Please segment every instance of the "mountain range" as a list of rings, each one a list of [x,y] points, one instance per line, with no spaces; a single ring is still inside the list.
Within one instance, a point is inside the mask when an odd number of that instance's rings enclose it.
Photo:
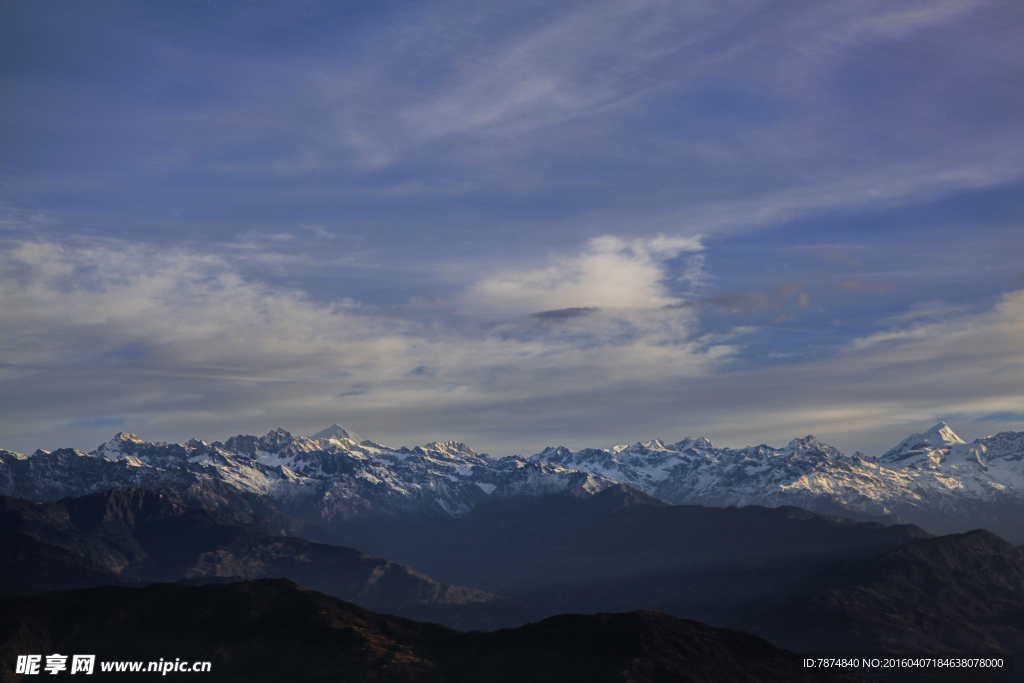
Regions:
[[[716,506],[791,505],[814,511],[853,518],[913,522],[935,533],[950,533],[985,527],[1017,543],[1024,541],[1024,432],[1005,432],[966,443],[943,422],[922,433],[910,435],[884,454],[873,458],[857,451],[850,457],[811,436],[795,440],[778,449],[763,445],[737,449],[717,447],[706,439],[687,439],[670,445],[657,440],[604,450],[589,448],[573,452],[563,447],[549,448],[531,457],[530,462],[544,462],[625,482],[649,494],[672,503]]]
[[[667,504],[621,483],[590,496],[571,491],[534,497],[491,500],[447,524],[420,523],[368,533],[359,546],[415,567],[441,580],[504,595],[536,614],[546,616],[567,612],[622,611],[644,607],[715,624],[731,606],[766,598],[844,560],[878,555],[932,535],[915,526],[857,522],[791,507],[767,508],[760,506],[721,508]]]
[[[825,516],[797,508],[672,506],[621,483],[589,496],[575,491],[486,502],[448,526],[420,526],[386,538],[387,554],[435,575],[443,584],[402,563],[374,558],[350,548],[261,532],[262,525],[238,521],[225,512],[186,506],[172,494],[123,488],[53,503],[37,503],[0,496],[0,597],[106,585],[137,587],[157,582],[203,584],[280,577],[375,610],[444,624],[466,630],[508,627],[563,613],[627,612],[641,607],[749,632],[796,651],[951,652],[1024,652],[1024,552],[985,530],[937,538],[912,525],[884,525]]]
[[[261,437],[241,435],[210,444],[194,439],[182,444],[148,442],[123,432],[88,454],[68,448],[26,455],[0,450],[0,493],[43,503],[119,487],[184,490],[200,482],[222,482],[257,508],[268,500],[291,516],[329,530],[356,519],[436,516],[441,519],[461,517],[486,501],[579,489],[590,494],[621,482],[669,503],[720,507],[754,505],[773,507],[785,505],[867,521],[912,522],[934,533],[954,533],[984,527],[1014,542],[1024,542],[1024,432],[1005,432],[966,443],[942,422],[921,434],[913,434],[880,456],[846,455],[810,436],[792,441],[782,449],[761,445],[738,449],[717,447],[705,438],[689,438],[670,444],[657,440],[606,449],[550,447],[530,457],[490,458],[459,442],[433,442],[418,448],[390,448],[356,436],[337,424],[311,437],[296,437],[280,428]]]
[[[226,512],[187,507],[171,494],[126,488],[45,504],[0,497],[0,593],[0,649],[12,653],[79,647],[115,659],[156,659],[169,646],[175,656],[219,662],[220,671],[234,663],[260,658],[252,643],[262,643],[292,665],[347,673],[347,680],[388,680],[384,673],[415,680],[426,672],[399,665],[425,661],[435,680],[505,680],[505,669],[519,670],[519,680],[694,680],[759,680],[802,680],[787,656],[735,628],[798,652],[1024,653],[1024,552],[984,530],[936,538],[914,526],[856,522],[794,508],[671,506],[621,483],[589,496],[575,491],[487,502],[459,519],[443,536],[423,535],[406,550],[444,578],[490,588],[508,597],[437,582],[410,568],[349,549],[259,532],[260,525],[233,521]],[[234,583],[263,576],[280,576],[381,611],[472,629],[522,624],[550,614],[566,613],[526,627],[465,636],[434,626],[374,615],[283,582]],[[192,608],[217,624],[239,622],[212,635],[193,623]],[[613,677],[601,666],[636,672],[664,671],[658,676]],[[203,593],[162,584],[140,589],[153,580],[205,585]],[[584,666],[579,660],[605,650],[609,658]],[[62,590],[31,597],[45,588],[78,589],[106,585],[97,591]],[[351,656],[328,650],[361,644]],[[892,680],[939,680],[902,675]],[[303,611],[313,606],[329,620]],[[179,625],[188,632],[169,636]],[[705,625],[677,617],[698,617]]]
[[[596,620],[569,614],[497,638],[444,636],[452,651],[430,640],[441,626],[407,625],[430,652],[409,650],[411,641],[386,646],[381,652],[402,652],[446,671],[438,680],[460,680],[447,657],[478,667],[523,667],[522,680],[538,675],[537,662],[570,667],[559,648],[586,649],[625,630],[657,626],[649,635],[657,645],[616,662],[622,668],[636,657],[656,657],[663,644],[679,649],[691,636],[707,644],[711,627],[739,629],[800,652],[1024,652],[1024,552],[987,531],[936,537],[913,525],[854,521],[791,507],[670,505],[627,484],[610,484],[597,492],[574,486],[555,493],[490,497],[458,517],[434,511],[348,518],[338,531],[362,529],[374,557],[348,547],[302,539],[304,533],[334,534],[289,516],[268,500],[222,481],[198,478],[182,490],[123,488],[47,503],[0,497],[0,599],[0,615],[14,610],[25,622],[0,621],[0,647],[22,642],[26,627],[38,642],[75,643],[79,629],[110,630],[107,651],[113,658],[116,626],[82,621],[83,588],[105,586],[134,591],[150,583],[217,584],[278,576],[376,610],[467,629],[513,626],[558,613],[598,613]],[[171,595],[159,592],[105,593],[136,607],[118,612],[117,621],[134,624],[137,642],[162,642],[163,613],[132,595]],[[252,596],[244,588],[218,604],[215,620]],[[671,617],[694,618],[712,625],[680,632]],[[331,643],[334,631],[316,632],[315,619],[296,630]],[[237,640],[217,650],[235,657],[255,656]],[[747,664],[748,679],[779,654],[759,649],[763,662]],[[599,614],[656,608],[631,618]],[[672,655],[643,667],[671,666]],[[561,644],[545,651],[541,635]],[[176,594],[186,603],[205,592]],[[391,636],[367,632],[372,643]],[[642,680],[687,680],[665,675]],[[382,653],[372,666],[392,662]],[[147,622],[131,609],[149,610]],[[187,622],[180,611],[165,618]],[[201,652],[200,644],[191,643],[189,653]],[[719,660],[722,671],[738,671]],[[52,589],[76,589],[31,596]],[[729,680],[709,673],[707,680]]]

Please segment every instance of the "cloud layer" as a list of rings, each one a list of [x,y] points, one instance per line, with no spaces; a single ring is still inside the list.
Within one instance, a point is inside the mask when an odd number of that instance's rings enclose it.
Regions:
[[[578,445],[701,433],[730,443],[787,439],[806,430],[865,451],[949,417],[959,432],[1024,427],[1018,379],[1024,171],[1023,6],[999,0],[822,1],[809,6],[762,1],[518,3],[346,3],[288,0],[259,7],[99,0],[53,12],[40,3],[0,3],[0,156],[0,447],[93,446],[116,425],[154,438],[223,437],[226,429],[259,432],[278,426],[311,432],[340,419],[362,434],[400,444],[454,436],[500,454],[566,440]]]
[[[827,359],[763,369],[744,367],[737,355],[753,329],[740,327],[723,336],[701,332],[699,307],[678,307],[666,284],[666,259],[699,249],[697,241],[657,238],[643,243],[607,237],[540,267],[485,277],[450,302],[438,302],[434,319],[406,319],[350,301],[323,305],[296,291],[253,282],[221,258],[183,250],[168,251],[108,240],[69,245],[37,240],[7,245],[0,268],[3,433],[9,447],[52,447],[107,437],[112,425],[145,433],[150,438],[224,437],[223,429],[263,431],[281,425],[310,432],[321,422],[341,419],[378,439],[406,443],[445,437],[470,439],[499,453],[539,449],[551,439],[581,444],[655,437],[678,438],[694,432],[766,441],[813,429],[846,439],[946,415],[983,422],[1024,411],[1024,292],[1008,292],[988,311],[947,315],[944,319],[894,321],[891,327],[858,339]],[[441,315],[450,305],[463,310],[456,318]],[[603,277],[620,285],[607,291],[598,286]]]
[[[509,272],[471,287],[459,301],[487,315],[460,322],[403,320],[349,301],[320,305],[298,291],[272,288],[245,278],[224,259],[182,250],[169,251],[107,240],[70,246],[42,240],[12,244],[4,254],[0,295],[5,303],[1,316],[6,432],[15,438],[59,430],[59,423],[110,420],[165,429],[195,422],[195,428],[261,419],[292,419],[308,410],[325,417],[377,409],[386,424],[388,411],[411,412],[424,405],[451,407],[528,398],[552,382],[577,390],[658,375],[667,367],[681,376],[706,372],[728,348],[692,339],[686,314],[660,307],[668,298],[659,282],[660,258],[697,245],[692,241],[661,238],[631,245],[610,237],[589,245],[585,252],[539,271]],[[552,304],[576,303],[578,296],[607,308],[552,330],[547,318],[520,317]],[[606,266],[609,279],[624,286],[594,297],[589,290]],[[498,326],[486,319],[500,314]]]

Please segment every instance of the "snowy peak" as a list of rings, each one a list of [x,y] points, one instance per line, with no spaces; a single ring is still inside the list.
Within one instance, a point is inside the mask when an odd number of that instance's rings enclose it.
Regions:
[[[346,439],[358,443],[362,441],[356,434],[335,423],[329,427],[316,433],[309,438],[314,441],[319,440],[337,440]]]
[[[100,445],[91,455],[109,460],[119,460],[135,454],[146,442],[136,435],[119,431],[110,441]]]
[[[0,495],[14,495],[35,500],[50,500],[128,486],[154,490],[192,485],[197,482],[221,481],[247,494],[263,495],[290,510],[301,510],[323,521],[356,516],[432,510],[455,516],[464,514],[491,496],[533,496],[573,489],[588,495],[614,484],[611,480],[586,472],[538,462],[532,464],[517,456],[497,460],[478,454],[460,441],[433,442],[423,447],[394,449],[364,441],[358,444],[347,438],[314,440],[277,429],[261,437],[242,435],[209,444],[194,438],[186,443],[149,443],[132,435],[120,434],[88,455],[69,449],[26,456],[0,451]],[[340,437],[342,428],[334,425],[328,435]]]
[[[125,442],[144,443],[144,440],[136,435],[131,433],[119,432],[114,437],[111,442]]]
[[[842,453],[834,447],[820,441],[812,435],[809,435],[801,439],[797,438],[792,440],[784,450],[794,453],[815,452],[820,452],[834,458],[842,457]]]
[[[307,439],[278,428],[262,437],[239,435],[222,442],[150,443],[123,431],[88,455],[69,448],[25,456],[0,450],[0,493],[45,501],[125,486],[155,489],[209,480],[223,481],[242,491],[268,497],[289,509],[306,510],[324,520],[362,515],[431,510],[460,516],[489,498],[570,491],[572,495],[589,495],[622,481],[646,494],[675,504],[797,506],[829,514],[908,515],[923,519],[932,514],[960,516],[996,500],[1024,506],[1024,433],[1005,432],[966,444],[943,422],[926,431],[909,436],[879,459],[856,453],[850,458],[812,436],[794,439],[781,449],[762,445],[738,449],[717,447],[705,438],[688,438],[672,445],[657,439],[607,449],[585,448],[574,452],[564,447],[548,448],[528,459],[517,456],[495,459],[478,454],[460,441],[432,442],[423,447],[394,449],[368,441],[354,442],[352,433],[337,424]]]
[[[965,443],[960,437],[956,435],[946,423],[940,422],[922,434],[921,436],[933,441],[937,440],[946,445],[959,444]]]
[[[24,460],[31,456],[4,449],[0,449],[0,462],[4,462],[6,460]],[[37,450],[37,453],[43,453],[45,456],[45,452]]]
[[[674,446],[676,450],[683,451],[689,448],[711,451],[716,449],[713,443],[709,440],[703,437],[699,437],[695,439],[688,437],[678,442]]]
[[[878,458],[879,463],[900,463],[927,455],[930,451],[948,449],[953,446],[964,444],[963,440],[958,437],[946,423],[940,422],[925,432],[912,434],[904,439],[894,447]]]
[[[653,451],[658,451],[673,450],[673,447],[668,446],[660,439],[653,439],[643,442],[639,442],[631,447],[630,452],[641,454]]]
[[[290,433],[281,428],[279,428],[270,432],[258,440],[261,449],[269,452],[279,452],[291,445],[293,439]]]
[[[284,429],[279,428],[261,437],[242,435],[230,438],[222,444],[217,442],[212,445],[221,447],[229,451],[245,455],[254,458],[260,458],[261,454],[282,455],[309,452],[317,449],[319,445],[304,437],[294,437]]]
[[[1024,461],[1024,432],[1001,432],[995,435],[976,440],[971,446],[971,450],[981,453],[986,461],[1000,461],[1008,463],[1019,463]]]
[[[424,446],[425,450],[436,451],[451,456],[465,456],[476,457],[478,454],[471,449],[464,443],[455,441],[446,441],[444,442],[433,442],[429,443]]]
[[[566,458],[570,457],[572,453],[569,449],[563,446],[554,447],[548,446],[543,449],[540,453],[531,456],[527,459],[532,462],[552,462],[559,463],[564,462]]]

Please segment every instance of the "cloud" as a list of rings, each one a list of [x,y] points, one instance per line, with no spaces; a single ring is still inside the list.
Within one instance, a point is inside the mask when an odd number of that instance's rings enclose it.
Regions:
[[[540,389],[596,387],[670,373],[688,377],[706,372],[731,352],[725,341],[694,338],[691,319],[661,305],[671,300],[661,284],[660,260],[700,246],[697,241],[660,238],[631,242],[611,237],[594,241],[580,254],[538,271],[510,271],[472,286],[462,298],[484,312],[497,305],[510,310],[521,304],[536,313],[539,301],[572,300],[610,266],[608,278],[629,290],[625,293],[609,288],[598,297],[600,303],[621,306],[613,315],[583,306],[539,311],[536,327],[492,326],[450,319],[417,322],[353,302],[317,303],[301,292],[248,280],[229,260],[184,249],[164,249],[112,240],[81,240],[67,244],[38,240],[7,243],[0,259],[0,350],[6,363],[0,370],[0,429],[11,438],[100,430],[112,414],[132,430],[187,435],[174,431],[233,428],[293,416],[304,421],[355,413],[385,434],[394,432],[397,419],[428,406],[457,414],[467,406],[528,399]],[[564,325],[593,318],[582,329]]]
[[[1014,80],[1022,62],[1012,3],[937,0],[821,2],[808,7],[761,2],[673,3],[638,1],[543,5],[421,3],[393,13],[378,6],[296,22],[293,8],[215,12],[199,32],[177,11],[135,15],[128,26],[117,6],[57,18],[28,8],[12,26],[25,59],[7,74],[12,106],[4,109],[11,170],[3,184],[0,210],[0,350],[4,434],[57,435],[54,424],[100,425],[112,415],[176,438],[176,430],[265,429],[264,421],[360,418],[370,434],[484,435],[500,443],[550,434],[648,438],[652,429],[705,429],[762,440],[775,430],[856,429],[939,415],[969,393],[994,397],[987,414],[1021,410],[999,378],[1016,376],[1009,344],[975,360],[963,355],[970,344],[989,345],[1013,314],[958,307],[986,276],[978,244],[1013,243],[972,201],[1009,208],[1024,156]],[[899,295],[869,302],[883,319],[837,354],[834,349],[868,309],[828,311],[848,321],[831,339],[828,360],[749,372],[751,349],[767,341],[776,358],[801,359],[816,330],[760,336],[718,312],[810,321],[845,293],[883,294],[882,277],[900,284]],[[771,244],[811,243],[803,255],[828,264],[833,285],[758,253],[714,261],[708,252],[724,235],[772,227]],[[953,296],[930,284],[953,266],[967,285],[956,301],[912,306],[928,269],[927,297]],[[952,205],[952,228],[937,240],[934,213]],[[71,222],[123,240],[73,239]],[[106,46],[83,68],[81,42]],[[875,241],[893,254],[881,270]],[[898,240],[876,237],[887,224]],[[274,44],[250,40],[271,31]]]
[[[548,20],[533,30],[504,36],[487,45],[474,44],[475,59],[460,62],[448,87],[405,110],[402,115],[409,129],[424,137],[522,134],[531,130],[620,108],[654,86],[648,73],[662,59],[694,41],[695,36],[681,32],[687,18],[705,13],[653,3],[588,3],[570,10],[554,12]],[[494,18],[484,16],[479,22],[484,25]]]
[[[14,157],[35,160],[46,147],[53,169],[25,183],[43,182],[90,192],[100,213],[130,212],[120,193],[137,191],[141,207],[123,221],[189,211],[259,223],[309,211],[311,223],[343,212],[394,213],[406,233],[427,233],[442,222],[476,224],[483,212],[495,232],[573,230],[574,237],[678,230],[708,234],[762,228],[800,217],[851,207],[890,206],[1020,179],[1019,123],[988,126],[985,114],[1013,110],[964,95],[950,108],[950,96],[992,74],[1008,78],[1020,61],[996,26],[1013,22],[976,23],[984,2],[822,2],[812,8],[772,8],[766,3],[597,2],[539,8],[430,3],[395,14],[385,12],[326,18],[306,48],[271,52],[239,38],[271,31],[293,40],[303,31],[289,8],[263,13],[228,12],[220,25],[183,43],[173,30],[174,12],[157,25],[143,17],[129,27],[83,11],[74,23],[84,37],[102,33],[127,56],[81,79],[77,70],[59,74],[48,88],[30,71],[15,73],[24,95],[12,128],[44,131],[48,140],[70,140],[71,149],[56,151],[34,137]],[[518,221],[508,218],[508,204],[538,213],[555,195],[575,220]],[[958,68],[917,63],[918,41],[927,39]],[[36,111],[56,111],[72,94],[76,118],[36,121]],[[65,35],[53,27],[30,45],[42,56]],[[872,60],[894,45],[900,52],[882,67]],[[67,171],[66,158],[103,160]],[[376,37],[373,41],[337,39],[344,31]],[[969,35],[996,36],[981,48]],[[213,38],[220,29],[236,38],[226,42]],[[76,136],[76,125],[102,133]]]
[[[1024,413],[1016,412],[1001,412],[986,414],[975,418],[975,421],[984,423],[988,422],[1007,423],[1017,422],[1024,423]]]
[[[606,310],[645,310],[661,308],[677,302],[667,285],[663,263],[685,252],[696,252],[703,249],[699,238],[674,238],[662,236],[651,239],[624,240],[613,235],[591,239],[582,254],[558,258],[545,267],[526,270],[510,270],[492,275],[475,284],[467,294],[467,305],[473,307],[483,306],[508,315],[524,314],[539,310],[557,310],[591,308]]]
[[[956,430],[966,439],[987,435],[994,415],[1012,424],[1024,401],[1024,290],[1006,293],[993,308],[980,312],[964,312],[939,322],[892,329],[858,339],[826,358],[765,368],[747,367],[740,373],[727,366],[712,374],[681,381],[673,379],[649,383],[642,392],[633,395],[629,416],[642,423],[643,416],[668,400],[685,416],[681,430],[663,435],[671,439],[700,434],[736,445],[756,443],[784,444],[794,436],[810,432],[846,450],[881,453],[911,431],[919,431],[950,415],[961,416]],[[631,429],[625,416],[618,423],[619,430]],[[640,428],[630,433],[642,437]]]
[[[727,312],[748,315],[756,315],[781,310],[794,301],[798,307],[805,308],[810,302],[810,295],[804,291],[804,284],[791,282],[785,282],[776,286],[773,290],[725,293],[708,298],[707,303],[723,309]],[[777,323],[792,319],[793,315],[786,315],[775,319]]]
[[[891,348],[891,353],[909,359],[929,354],[944,359],[944,364],[960,358],[976,358],[979,354],[992,353],[993,361],[1005,356],[1007,352],[1016,351],[1018,356],[1024,359],[1024,348],[1020,344],[1017,334],[1024,331],[1024,291],[1004,294],[993,311],[978,315],[966,315],[937,322],[922,323],[880,332],[855,340],[851,346],[855,351],[885,346]],[[1024,370],[1019,374],[1024,379]]]
[[[545,311],[529,314],[533,317],[545,320],[560,321],[589,315],[601,309],[595,307],[579,307],[575,308],[570,308]]]
[[[300,292],[250,281],[227,260],[182,249],[168,250],[110,240],[64,244],[42,241],[7,243],[0,255],[0,354],[0,428],[7,448],[95,447],[113,425],[157,439],[224,438],[224,430],[258,432],[282,425],[302,433],[340,419],[387,443],[404,444],[456,436],[498,453],[524,452],[569,439],[577,446],[701,434],[733,444],[784,442],[808,430],[849,450],[886,447],[928,421],[957,413],[983,430],[989,415],[1017,415],[1024,400],[1024,292],[1007,292],[991,310],[974,312],[946,307],[942,318],[907,317],[812,362],[798,356],[778,367],[754,367],[741,361],[743,338],[758,331],[743,327],[712,335],[700,332],[700,306],[659,305],[672,296],[665,288],[664,259],[695,242],[604,240],[536,269],[507,270],[468,288],[455,303],[474,313],[423,322],[355,303],[319,304]],[[642,278],[619,309],[536,306],[537,302],[568,295],[605,258]],[[767,307],[784,300],[796,308],[802,289],[788,282],[773,291]],[[489,325],[496,304],[528,313]],[[492,282],[517,282],[515,294],[490,289]]]
[[[879,327],[887,327],[891,329],[899,329],[909,323],[919,323],[923,321],[936,322],[960,318],[968,313],[964,306],[951,304],[941,301],[923,301],[915,304],[908,310],[884,318],[875,324]]]
[[[778,309],[782,305],[767,292],[759,291],[750,292],[730,293],[718,295],[710,298],[709,302],[731,313],[756,314]]]

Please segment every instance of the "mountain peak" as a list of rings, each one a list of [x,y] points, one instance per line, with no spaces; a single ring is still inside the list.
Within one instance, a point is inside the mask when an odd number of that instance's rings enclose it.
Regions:
[[[136,435],[132,433],[120,432],[113,437],[112,441],[128,442],[139,443],[144,443],[144,440]]]
[[[136,435],[124,432],[119,432],[109,441],[100,445],[98,448],[91,452],[91,455],[110,460],[119,460],[127,456],[133,455],[142,447],[146,445],[145,441]]]
[[[564,464],[565,460],[572,456],[572,452],[567,448],[561,445],[557,447],[546,446],[541,452],[528,457],[528,460],[532,462],[553,462],[559,464]]]
[[[932,450],[942,449],[965,443],[945,422],[940,422],[922,433],[914,433],[904,439],[898,444],[880,457],[879,462],[887,462],[892,463],[904,461]]]
[[[449,455],[460,455],[477,456],[477,454],[464,443],[456,441],[446,441],[444,442],[432,442],[425,445],[424,449],[437,451]]]
[[[697,437],[696,439],[688,437],[674,444],[674,445],[677,450],[682,451],[688,448],[694,448],[704,450],[713,450],[716,448],[712,442],[704,437]]]
[[[316,433],[309,438],[313,440],[318,440],[323,439],[334,440],[347,439],[357,443],[361,442],[361,439],[354,433],[346,429],[336,422],[329,427]]]
[[[944,422],[939,422],[921,435],[923,437],[935,437],[947,444],[961,444],[966,443]]]
[[[822,452],[832,457],[840,457],[843,455],[834,447],[822,442],[812,435],[809,435],[803,438],[795,438],[786,446],[795,453],[800,452],[813,451]]]

